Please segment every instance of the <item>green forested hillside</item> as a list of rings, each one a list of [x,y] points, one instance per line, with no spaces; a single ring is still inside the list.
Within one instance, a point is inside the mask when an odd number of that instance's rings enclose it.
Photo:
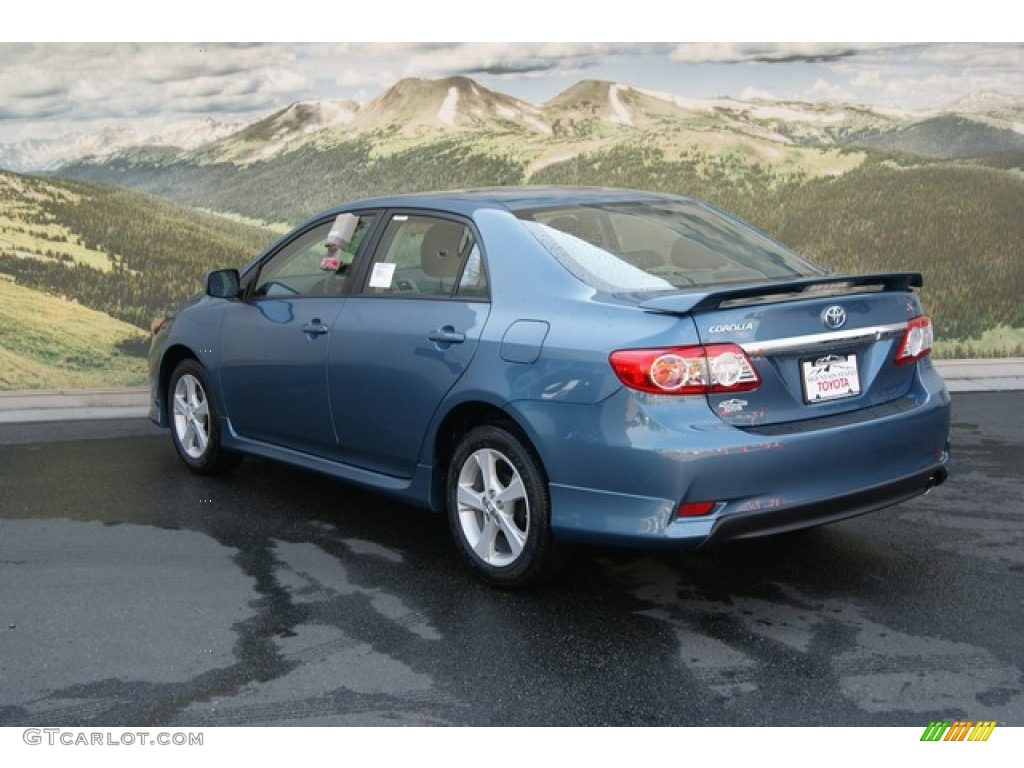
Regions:
[[[668,191],[702,198],[737,215],[837,272],[921,271],[925,277],[923,299],[934,320],[939,338],[963,340],[980,337],[985,330],[1001,327],[1024,329],[1024,215],[1024,176],[969,162],[925,162],[879,156],[838,177],[778,179],[765,167],[732,167],[723,159],[720,173],[708,174],[687,160],[666,161],[658,150],[618,147],[613,151],[585,156],[543,169],[530,180],[543,183],[603,184]],[[1022,354],[1019,343],[1002,353]]]
[[[761,206],[776,197],[785,185],[803,183],[804,175],[780,176],[772,167],[760,164],[750,164],[740,157],[728,155],[711,155],[693,149],[672,159],[660,146],[634,143],[617,145],[607,150],[586,153],[568,160],[548,165],[533,174],[529,183],[586,186],[605,186],[652,190],[690,196],[710,202],[742,218],[750,220]]]
[[[296,224],[321,210],[355,199],[389,194],[447,188],[522,184],[525,180],[525,164],[502,154],[490,154],[451,138],[378,157],[370,140],[359,139],[321,150],[308,146],[291,153],[241,168],[226,163],[195,165],[183,162],[157,166],[116,160],[103,165],[80,164],[62,169],[62,175],[82,179],[95,179],[146,191],[186,205],[215,208],[266,221]]]
[[[174,306],[197,291],[204,272],[216,266],[237,266],[251,258],[277,236],[271,231],[242,224],[121,188],[73,181],[48,180],[0,172],[0,272],[14,277],[20,285],[68,298],[141,328],[147,328],[154,314]],[[56,232],[41,241],[40,234]]]
[[[946,163],[901,167],[890,162],[875,162],[835,179],[819,179],[785,189],[779,196],[777,206],[767,206],[756,214],[758,224],[839,272],[911,270],[925,274],[923,298],[941,339],[977,339],[987,328],[1024,328],[1024,219],[1024,176],[984,168]]]
[[[969,157],[988,152],[999,151],[1021,151],[1024,147],[1024,137],[1017,133],[982,124],[958,115],[944,115],[917,123],[902,130],[886,131],[871,130],[858,133],[846,139],[848,143],[880,149],[914,153],[921,156],[940,158]]]

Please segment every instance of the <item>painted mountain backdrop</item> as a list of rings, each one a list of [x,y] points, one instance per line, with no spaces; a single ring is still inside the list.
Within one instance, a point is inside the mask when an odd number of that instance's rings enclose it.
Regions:
[[[25,288],[70,299],[142,328],[152,314],[194,292],[205,268],[243,263],[286,225],[347,199],[403,191],[491,185],[560,184],[634,187],[694,195],[733,212],[819,261],[839,271],[920,270],[925,274],[924,302],[933,316],[947,355],[1024,354],[1024,216],[1024,101],[996,93],[977,94],[929,112],[898,112],[853,105],[686,99],[612,82],[583,80],[539,107],[485,88],[467,77],[438,80],[405,79],[370,102],[298,102],[247,126],[227,126],[211,122],[174,126],[160,135],[141,137],[113,130],[102,136],[68,137],[60,144],[0,146],[0,165],[15,171],[47,172],[45,177],[0,174],[0,272]],[[243,226],[227,217],[255,222],[263,229]]]

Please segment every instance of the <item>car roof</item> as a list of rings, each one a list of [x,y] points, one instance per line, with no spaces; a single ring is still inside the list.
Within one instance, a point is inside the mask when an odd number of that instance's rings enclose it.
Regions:
[[[509,186],[402,194],[361,200],[339,207],[339,211],[360,208],[413,208],[436,209],[469,215],[481,209],[500,209],[514,211],[570,205],[583,205],[616,202],[628,202],[658,200],[679,200],[678,196],[643,191],[609,188],[554,186]]]

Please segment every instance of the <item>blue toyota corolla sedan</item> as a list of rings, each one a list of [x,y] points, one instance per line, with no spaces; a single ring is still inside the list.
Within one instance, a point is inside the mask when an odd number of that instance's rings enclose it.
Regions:
[[[784,532],[877,510],[924,493],[948,477],[950,397],[929,358],[933,327],[915,292],[923,280],[918,273],[835,275],[725,213],[690,198],[626,190],[522,187],[394,196],[345,205],[311,218],[244,267],[207,274],[205,291],[156,327],[151,352],[152,420],[169,428],[178,455],[196,473],[222,472],[248,454],[315,470],[446,514],[458,551],[480,576],[494,585],[520,588],[552,577],[566,541],[687,548],[713,541]]]

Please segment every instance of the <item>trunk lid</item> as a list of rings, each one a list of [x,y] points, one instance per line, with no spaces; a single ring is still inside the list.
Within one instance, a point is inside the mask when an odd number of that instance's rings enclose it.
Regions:
[[[646,311],[691,315],[703,344],[736,343],[748,354],[762,382],[752,391],[708,396],[709,406],[724,422],[743,427],[781,424],[848,413],[902,399],[912,387],[915,365],[896,365],[896,351],[911,319],[922,314],[919,300],[912,289],[922,284],[918,273],[894,273],[851,277],[828,277],[658,297],[641,305]]]

